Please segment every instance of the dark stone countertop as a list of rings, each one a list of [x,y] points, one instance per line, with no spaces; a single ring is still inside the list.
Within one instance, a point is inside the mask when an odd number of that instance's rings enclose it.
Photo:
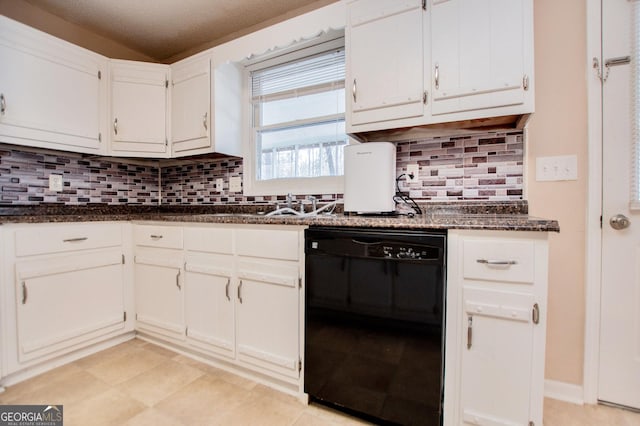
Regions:
[[[341,205],[337,208],[338,213],[301,218],[294,216],[264,216],[264,212],[274,210],[272,205],[160,206],[125,206],[103,205],[69,206],[62,205],[12,206],[0,207],[0,224],[105,221],[151,221],[197,223],[258,224],[316,226],[385,228],[424,229],[460,229],[559,232],[559,225],[557,221],[537,218],[529,216],[527,202],[447,202],[423,204],[424,214],[411,217],[404,215],[390,217],[345,215],[341,211]]]

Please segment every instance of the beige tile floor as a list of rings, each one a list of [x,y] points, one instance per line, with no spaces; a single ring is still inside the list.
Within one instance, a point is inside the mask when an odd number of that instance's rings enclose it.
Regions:
[[[155,426],[200,425],[342,425],[367,424],[360,420],[313,405],[305,406],[294,398],[251,381],[187,358],[155,345],[136,339],[79,360],[13,386],[0,395],[0,404],[64,404],[64,426],[85,425],[151,425]],[[600,426],[623,426],[640,425],[640,414],[603,406],[579,406],[552,400],[545,400],[545,426],[595,425]]]

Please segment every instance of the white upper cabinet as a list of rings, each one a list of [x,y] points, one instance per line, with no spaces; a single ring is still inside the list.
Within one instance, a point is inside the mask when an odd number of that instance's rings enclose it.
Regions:
[[[111,121],[110,125],[111,141],[111,154],[119,156],[150,157],[169,157],[168,140],[169,125],[168,114],[168,105],[169,93],[168,86],[170,71],[169,65],[129,61],[111,60],[110,65],[111,91]]]
[[[101,134],[106,123],[107,59],[99,55],[18,23],[0,15],[0,97],[0,142],[97,154],[107,153],[102,142],[105,136]]]
[[[348,131],[353,131],[353,126],[367,123],[423,116],[424,112],[425,81],[423,66],[423,42],[424,13],[421,0],[390,1],[386,0],[358,0],[349,3],[346,32],[346,56],[347,60],[346,99],[348,115]]]
[[[513,109],[514,113],[531,111],[530,106],[524,103],[532,101],[532,91],[530,86],[532,82],[532,13],[530,0],[432,0],[431,27],[433,115],[508,106],[523,106]]]
[[[171,87],[172,108],[171,125],[172,157],[177,157],[214,152],[235,156],[241,156],[243,69],[238,65],[229,63],[216,65],[209,55],[198,55],[171,65],[172,82]]]
[[[354,133],[424,126],[436,127],[440,124],[498,117],[513,116],[508,123],[518,123],[518,116],[534,111],[533,69],[533,0],[437,0],[413,1],[355,0],[349,3],[346,30],[347,62],[347,132]]]
[[[171,65],[172,82],[171,86],[172,94],[172,133],[171,138],[173,155],[189,154],[191,150],[211,147],[210,131],[211,127],[210,68],[210,57],[203,57],[194,60],[188,59]]]

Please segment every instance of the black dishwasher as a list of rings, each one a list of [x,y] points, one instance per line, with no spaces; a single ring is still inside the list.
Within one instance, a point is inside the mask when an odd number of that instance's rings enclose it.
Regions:
[[[443,395],[446,231],[419,231],[384,229],[311,227],[305,231],[306,277],[305,351],[304,387],[311,400],[338,408],[377,422],[413,425],[440,425]]]

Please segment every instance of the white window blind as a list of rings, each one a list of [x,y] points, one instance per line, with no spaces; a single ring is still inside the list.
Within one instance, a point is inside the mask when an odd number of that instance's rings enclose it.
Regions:
[[[631,169],[632,182],[631,185],[631,199],[630,208],[636,210],[640,210],[640,1],[632,1],[632,37],[631,66],[632,108],[631,114],[632,118],[632,159],[633,163]]]
[[[253,111],[253,127],[255,146],[255,172],[256,180],[303,178],[343,175],[343,158],[342,149],[347,143],[344,118],[345,108],[344,91],[345,65],[344,43],[342,38],[337,44],[335,40],[325,45],[318,45],[269,61],[265,67],[251,71],[251,99]]]

